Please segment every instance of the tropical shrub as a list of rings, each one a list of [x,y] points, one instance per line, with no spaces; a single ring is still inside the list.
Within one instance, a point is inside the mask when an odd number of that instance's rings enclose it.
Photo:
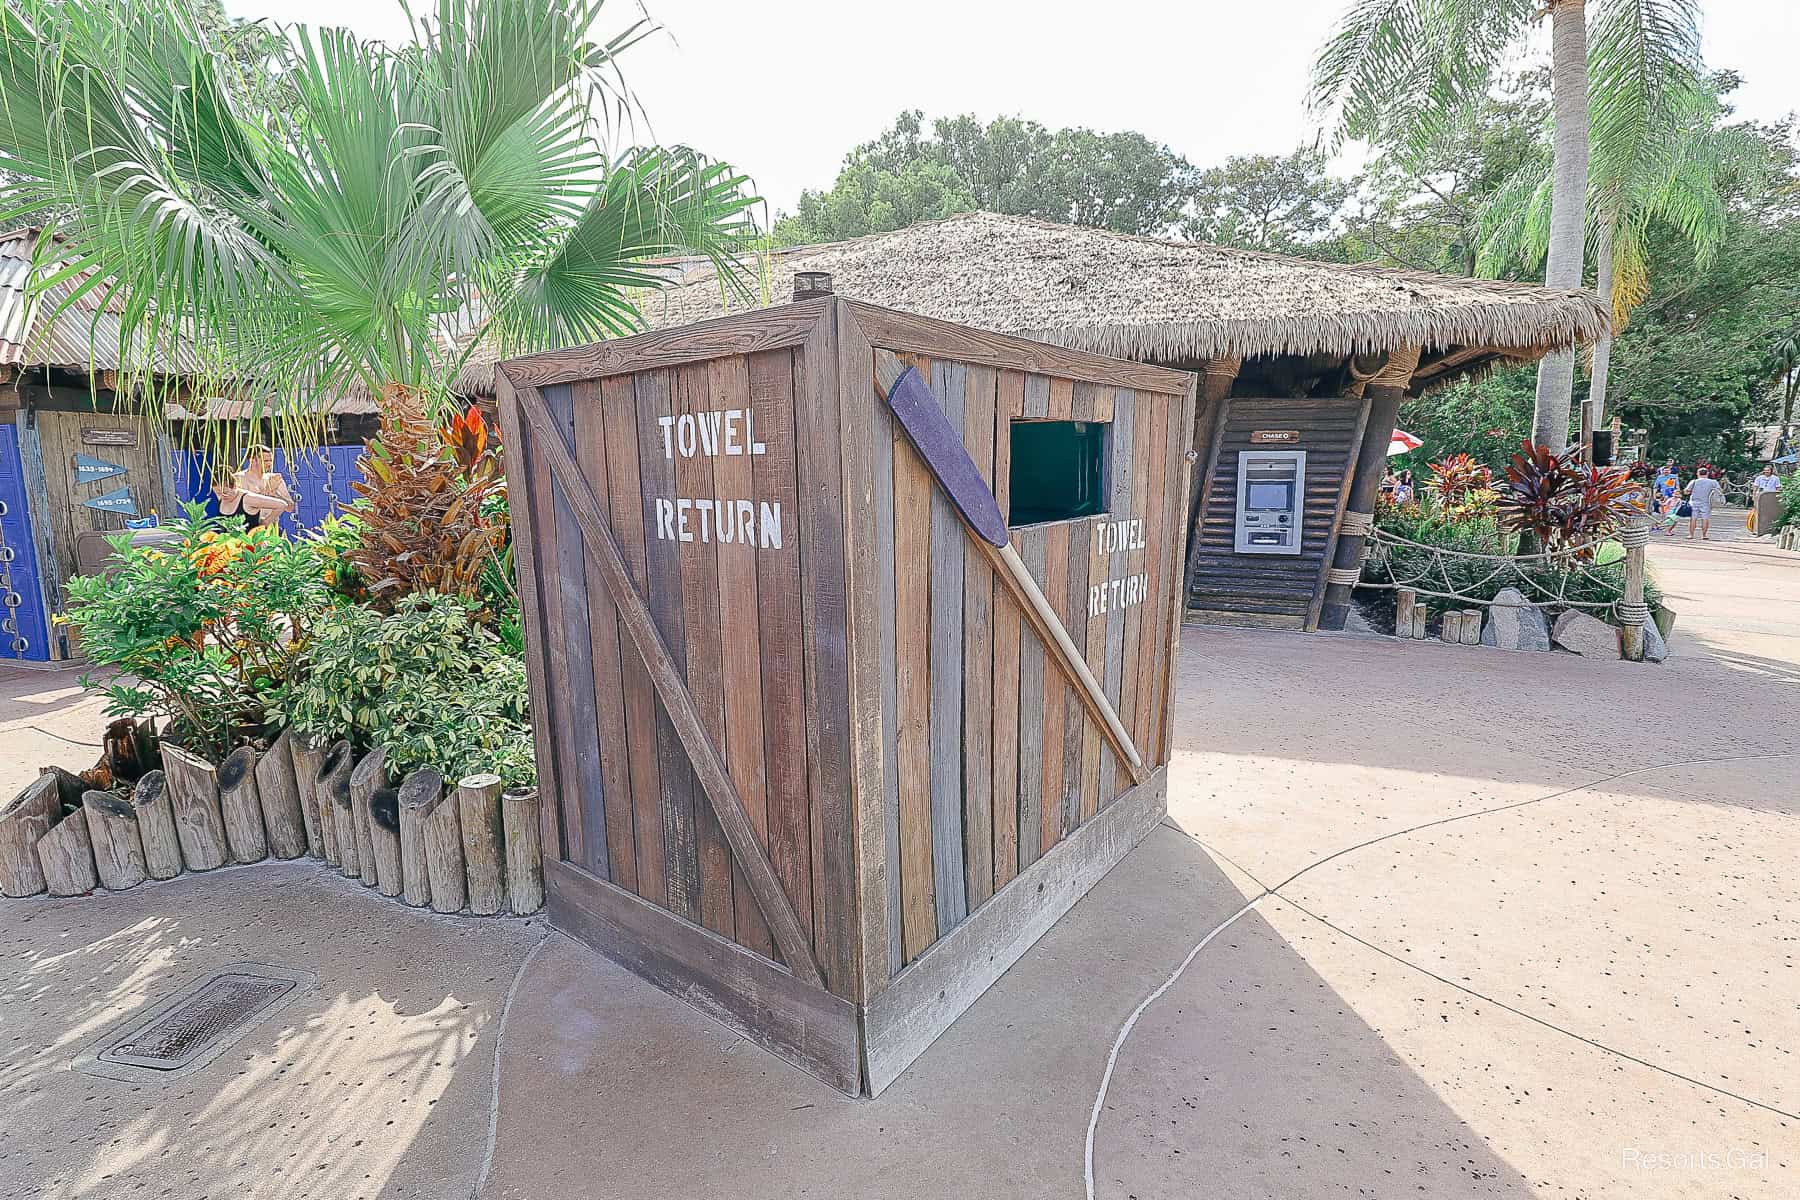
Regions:
[[[295,729],[324,739],[348,738],[358,750],[385,749],[396,773],[427,765],[454,779],[476,771],[496,771],[513,787],[535,782],[525,665],[481,619],[473,603],[438,593],[417,593],[399,600],[388,615],[366,606],[348,606],[316,634],[307,650],[304,675],[283,696],[283,711]]]
[[[1800,526],[1800,471],[1794,471],[1784,478],[1781,493],[1782,512],[1776,527],[1778,530],[1792,526]]]
[[[113,540],[115,563],[106,574],[70,579],[67,623],[80,634],[82,651],[90,661],[113,672],[104,682],[85,674],[80,682],[107,695],[107,715],[161,718],[171,722],[175,739],[216,762],[236,746],[263,734],[275,696],[290,682],[330,600],[319,556],[310,544],[290,542],[273,525],[245,531],[240,518],[208,518],[200,505],[188,505],[184,517],[165,526],[177,535],[172,543],[133,547],[127,535]]]
[[[361,544],[362,522],[353,506],[328,515],[308,537],[323,562],[325,582],[330,589],[345,600],[360,603],[367,600],[368,592],[360,574],[350,560],[350,555]]]
[[[1628,498],[1639,490],[1624,469],[1596,468],[1581,461],[1579,448],[1560,453],[1526,439],[1507,467],[1505,485],[1498,490],[1497,503],[1501,525],[1511,531],[1530,535],[1538,545],[1552,551],[1568,551],[1583,559],[1591,558],[1598,544],[1634,509]]]
[[[1430,464],[1432,475],[1426,485],[1446,507],[1458,504],[1475,492],[1491,490],[1492,471],[1467,453],[1459,453]]]
[[[1517,538],[1498,520],[1494,491],[1478,490],[1467,493],[1458,504],[1444,505],[1430,488],[1420,501],[1401,506],[1377,505],[1376,527],[1415,545],[1387,543],[1364,563],[1363,579],[1370,584],[1395,584],[1462,596],[1474,601],[1491,601],[1503,588],[1514,587],[1535,602],[1557,597],[1580,604],[1613,602],[1623,596],[1623,552],[1618,543],[1601,538],[1591,545],[1586,560],[1575,554],[1567,560],[1518,559]],[[1646,601],[1654,607],[1662,595],[1652,578],[1646,577]]]
[[[351,511],[357,526],[357,543],[342,555],[375,606],[391,612],[406,596],[429,591],[480,602],[485,573],[507,544],[508,523],[505,505],[491,503],[505,492],[497,442],[490,441],[482,415],[473,407],[442,428],[428,414],[427,398],[422,391],[393,387],[385,394],[380,434],[368,443],[359,464],[363,477],[354,486],[360,497]]]

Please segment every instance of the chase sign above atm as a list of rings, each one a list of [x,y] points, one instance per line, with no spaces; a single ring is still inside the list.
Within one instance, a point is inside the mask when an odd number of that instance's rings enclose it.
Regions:
[[[1273,429],[1251,431],[1250,440],[1252,444],[1266,445],[1271,444],[1297,444],[1301,439],[1301,431],[1297,429]]]

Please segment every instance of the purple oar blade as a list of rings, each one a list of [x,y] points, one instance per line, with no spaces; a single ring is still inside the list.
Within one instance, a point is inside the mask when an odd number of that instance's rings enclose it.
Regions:
[[[909,439],[946,494],[976,534],[997,548],[1008,545],[1009,533],[992,490],[967,452],[961,434],[950,425],[933,394],[915,369],[907,367],[888,392],[886,400]]]

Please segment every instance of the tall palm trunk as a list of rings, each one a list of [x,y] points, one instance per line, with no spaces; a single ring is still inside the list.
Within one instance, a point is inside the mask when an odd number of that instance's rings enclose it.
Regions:
[[[1552,207],[1546,285],[1556,288],[1574,289],[1581,287],[1589,148],[1588,60],[1586,47],[1585,0],[1549,0],[1552,23],[1552,79],[1555,119]],[[1574,348],[1549,352],[1540,363],[1533,424],[1533,440],[1559,451],[1567,447],[1575,364]]]
[[[1610,326],[1596,341],[1593,348],[1588,405],[1588,418],[1583,423],[1588,430],[1600,430],[1605,419],[1608,378],[1613,335]],[[1596,291],[1615,313],[1612,294],[1614,281],[1613,243],[1619,214],[1615,211],[1603,211],[1597,224],[1597,237],[1595,251],[1597,268]]]

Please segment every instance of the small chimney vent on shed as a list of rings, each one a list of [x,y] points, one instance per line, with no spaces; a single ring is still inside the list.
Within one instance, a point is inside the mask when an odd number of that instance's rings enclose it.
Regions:
[[[799,271],[794,278],[793,300],[797,302],[833,294],[832,276],[828,272],[818,271]]]

